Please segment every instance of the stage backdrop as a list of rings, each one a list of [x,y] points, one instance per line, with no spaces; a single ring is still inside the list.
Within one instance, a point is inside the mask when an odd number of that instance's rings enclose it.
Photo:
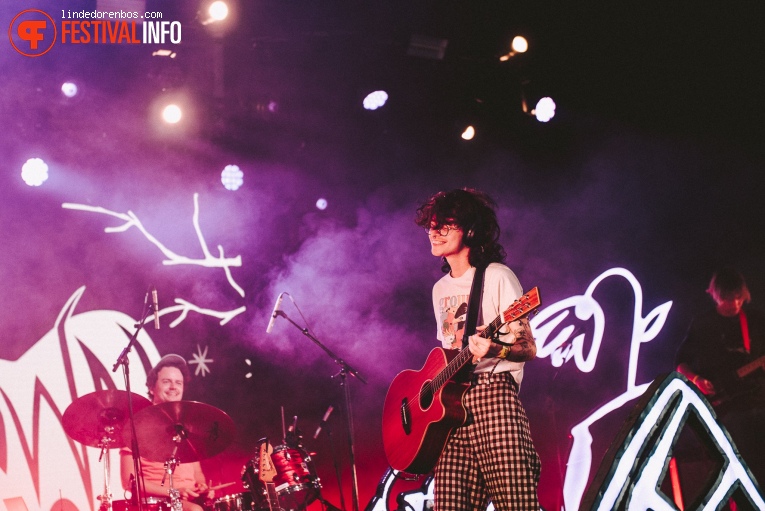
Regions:
[[[546,509],[574,509],[635,400],[653,379],[673,368],[673,355],[693,314],[711,305],[703,292],[715,265],[732,261],[747,275],[755,302],[763,298],[765,248],[761,234],[765,217],[760,156],[729,137],[702,138],[622,123],[587,110],[563,107],[550,129],[520,121],[498,135],[465,145],[442,116],[430,116],[448,75],[433,62],[414,67],[402,58],[395,77],[401,94],[433,99],[428,107],[393,101],[388,111],[369,116],[358,107],[356,83],[337,84],[333,70],[350,75],[340,45],[311,46],[309,53],[273,49],[255,59],[224,62],[240,81],[260,85],[279,106],[264,110],[252,102],[237,116],[221,110],[212,86],[215,75],[202,45],[180,52],[177,87],[194,99],[188,125],[160,129],[151,116],[162,81],[176,77],[172,66],[159,72],[143,47],[59,46],[41,58],[24,58],[4,43],[0,56],[5,78],[0,96],[0,283],[0,511],[24,502],[28,509],[95,511],[106,482],[99,450],[66,437],[61,416],[81,396],[100,389],[126,389],[122,373],[111,369],[134,331],[152,286],[158,290],[161,329],[147,324],[129,358],[132,391],[145,396],[145,373],[163,354],[176,353],[188,360],[193,376],[184,398],[210,404],[232,417],[237,435],[225,451],[201,462],[213,485],[232,483],[218,494],[241,493],[240,470],[254,455],[260,437],[282,445],[284,428],[296,423],[315,465],[323,496],[336,507],[353,508],[344,386],[350,391],[360,507],[367,505],[387,467],[381,444],[381,410],[387,386],[401,369],[419,368],[436,342],[430,287],[442,275],[423,231],[412,223],[416,207],[433,192],[470,185],[495,197],[508,262],[526,289],[539,286],[543,304],[533,321],[540,355],[528,364],[521,392],[543,468],[539,499]],[[49,178],[39,187],[28,186],[21,178],[22,167],[31,157],[45,160]],[[300,329],[305,328],[364,378],[341,378],[339,365]],[[234,192],[223,187],[220,173],[230,164],[243,172],[243,186]],[[283,292],[282,309],[300,328],[279,316],[270,335],[265,332],[275,300]],[[112,494],[121,499],[116,450],[110,450]],[[62,81],[76,80],[80,91],[72,99],[62,95]],[[313,434],[330,405],[335,408],[317,439]],[[4,6],[2,22],[8,25],[18,10]]]

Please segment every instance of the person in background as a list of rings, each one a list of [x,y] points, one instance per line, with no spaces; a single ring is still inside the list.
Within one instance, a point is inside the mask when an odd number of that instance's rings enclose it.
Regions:
[[[153,405],[169,402],[182,401],[185,385],[190,379],[190,375],[186,362],[180,355],[168,354],[161,358],[147,376],[148,396]],[[214,499],[214,491],[208,491],[208,486],[200,463],[196,461],[188,463],[180,463],[173,473],[173,487],[178,490],[183,506],[183,511],[203,511],[203,507],[196,502]],[[164,486],[161,483],[165,474],[164,463],[151,461],[141,457],[141,462],[146,495],[158,497],[168,498],[169,484],[166,479]],[[131,450],[123,447],[120,451],[121,461],[121,480],[124,489],[129,490],[134,471],[134,462]]]
[[[751,296],[743,275],[733,267],[727,266],[715,271],[707,290],[714,303],[714,308],[700,314],[693,319],[684,340],[678,350],[675,362],[677,371],[683,374],[705,395],[715,408],[719,418],[730,434],[742,457],[760,484],[765,483],[765,435],[765,369],[765,316],[751,305]],[[736,374],[739,369],[758,360],[764,364],[754,364],[751,373],[742,378]]]

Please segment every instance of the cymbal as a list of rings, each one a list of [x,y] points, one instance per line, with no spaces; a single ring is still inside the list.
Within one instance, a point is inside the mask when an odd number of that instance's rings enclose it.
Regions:
[[[132,399],[134,414],[152,404],[148,399],[137,394],[119,390],[101,390],[79,397],[68,406],[63,415],[62,422],[63,427],[68,436],[74,440],[88,446],[103,448],[119,448],[125,445],[123,431],[128,429],[129,418],[128,397]]]
[[[213,456],[224,450],[233,440],[235,429],[232,419],[224,412],[210,405],[193,401],[178,401],[176,402],[166,402],[145,408],[135,416],[135,425],[141,456],[151,461],[167,461],[175,456],[183,463],[202,460]]]

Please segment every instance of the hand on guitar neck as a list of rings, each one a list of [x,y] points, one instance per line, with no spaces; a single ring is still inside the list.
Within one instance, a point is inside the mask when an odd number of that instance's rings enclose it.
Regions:
[[[531,332],[531,328],[527,316],[503,325],[502,329],[495,331],[493,337],[486,332],[490,325],[484,325],[477,328],[478,333],[469,337],[468,347],[473,356],[472,363],[476,364],[486,357],[498,357],[517,362],[523,362],[531,360],[536,356],[537,349]]]

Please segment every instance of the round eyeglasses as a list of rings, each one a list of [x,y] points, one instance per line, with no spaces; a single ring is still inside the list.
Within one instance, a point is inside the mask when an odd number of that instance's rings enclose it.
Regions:
[[[446,237],[451,230],[459,230],[459,227],[455,226],[446,225],[439,228],[433,227],[427,227],[426,230],[429,236],[431,232],[435,232],[442,236]]]

